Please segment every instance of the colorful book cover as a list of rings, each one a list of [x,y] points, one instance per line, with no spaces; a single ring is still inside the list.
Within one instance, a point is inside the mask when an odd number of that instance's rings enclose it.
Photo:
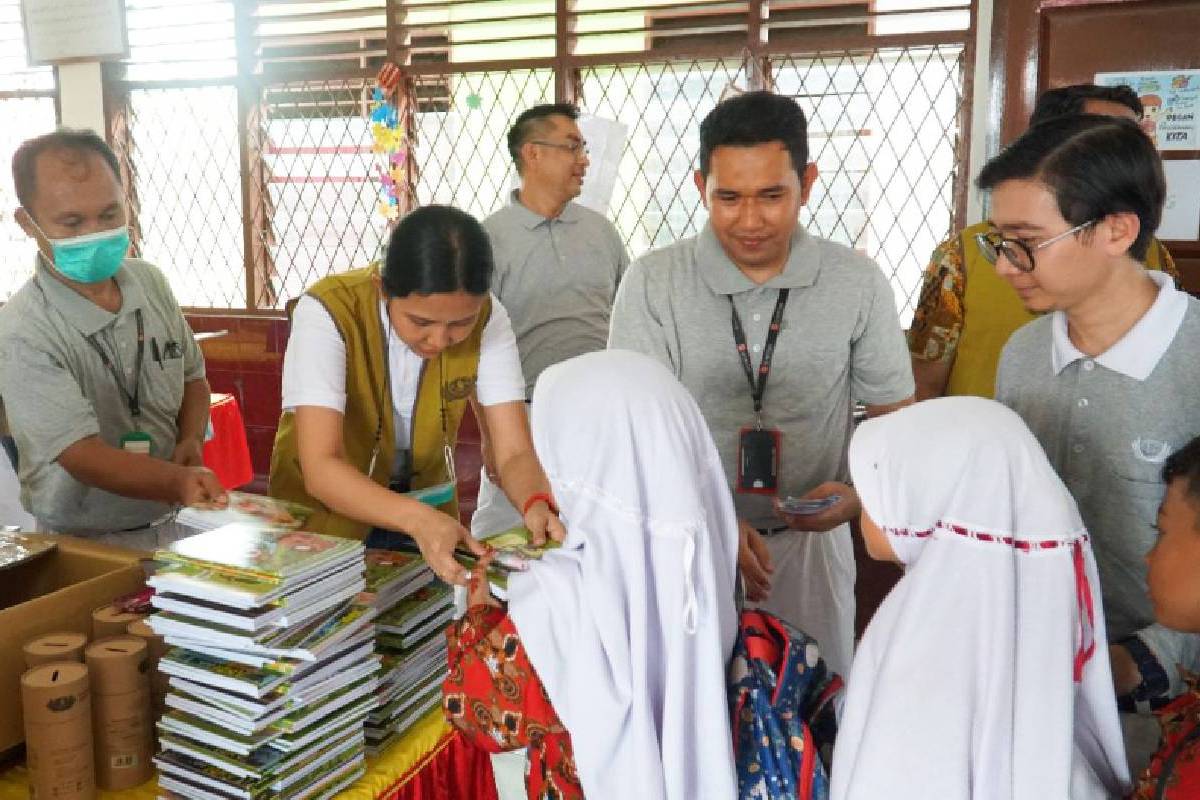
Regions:
[[[177,521],[185,525],[203,530],[210,530],[231,523],[245,523],[274,528],[293,529],[302,526],[312,514],[312,510],[300,504],[260,495],[230,490],[228,494],[229,501],[226,508],[220,509],[204,506],[194,506],[181,509],[177,516]]]
[[[287,531],[273,530],[250,524],[234,523],[180,540],[155,554],[156,560],[172,563],[188,562],[214,566],[268,579],[283,579],[319,570],[324,563],[363,551],[362,544],[353,540],[302,531]]]
[[[414,592],[378,618],[377,623],[381,630],[393,633],[404,634],[427,619],[453,603],[452,589],[446,584],[439,581]]]

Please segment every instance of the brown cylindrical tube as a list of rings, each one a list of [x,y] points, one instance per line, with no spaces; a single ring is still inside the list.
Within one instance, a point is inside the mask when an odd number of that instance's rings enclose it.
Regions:
[[[44,663],[63,661],[82,662],[82,652],[87,643],[87,637],[81,633],[69,632],[57,632],[40,636],[23,644],[24,657],[27,668],[32,668]]]
[[[119,790],[131,788],[147,781],[154,774],[152,761],[154,736],[149,677],[149,661],[146,642],[136,637],[127,635],[105,638],[86,647],[85,656],[90,674],[93,702],[93,736],[95,748],[96,782],[102,790]]]
[[[94,610],[92,614],[93,627],[92,634],[92,640],[97,640],[108,637],[125,635],[129,624],[143,619],[145,615],[123,611],[114,605],[106,605]]]
[[[22,676],[21,686],[30,792],[32,799],[51,798],[55,800],[94,800],[96,791],[93,755],[93,738],[88,668],[83,664],[74,662],[53,662],[32,668]]]
[[[147,644],[151,669],[150,678],[153,712],[155,719],[160,718],[166,710],[165,697],[170,688],[168,676],[158,671],[159,660],[165,655],[170,648],[165,642],[164,637],[155,633],[152,627],[145,620],[141,620],[130,623],[127,628],[128,634],[144,640]]]

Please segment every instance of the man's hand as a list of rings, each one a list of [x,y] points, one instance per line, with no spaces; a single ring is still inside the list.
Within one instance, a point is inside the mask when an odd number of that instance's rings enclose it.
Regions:
[[[1121,696],[1128,694],[1138,687],[1142,681],[1142,676],[1135,660],[1127,648],[1118,644],[1109,644],[1109,653],[1113,680],[1116,695]]]
[[[456,519],[436,509],[425,507],[426,511],[422,513],[413,530],[408,531],[417,543],[425,560],[437,576],[447,583],[463,586],[467,586],[468,572],[454,557],[454,551],[460,544],[477,556],[482,557],[488,552],[488,547],[473,538]]]
[[[559,518],[551,509],[548,503],[543,500],[533,504],[523,518],[526,527],[532,534],[531,543],[535,546],[540,547],[546,544],[547,536],[554,541],[561,543],[565,539],[566,533],[565,528]]]
[[[196,438],[186,438],[176,443],[171,459],[172,463],[187,467],[203,467],[203,444]]]
[[[747,600],[754,602],[764,601],[770,593],[770,574],[773,569],[769,552],[762,536],[745,521],[739,520],[739,537],[738,564],[744,583]]]
[[[179,467],[175,483],[176,502],[184,506],[197,506],[214,509],[224,509],[228,502],[228,495],[213,472],[203,467]]]
[[[777,512],[792,530],[815,532],[826,532],[859,516],[861,512],[861,505],[854,489],[846,484],[832,481],[823,483],[803,496],[807,500],[821,499],[833,495],[839,495],[841,499],[831,507],[814,514],[785,514],[777,509]]]

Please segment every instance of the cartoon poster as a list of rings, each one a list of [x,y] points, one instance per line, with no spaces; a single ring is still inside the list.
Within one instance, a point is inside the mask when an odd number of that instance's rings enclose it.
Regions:
[[[1175,71],[1126,72],[1122,73],[1098,73],[1095,77],[1095,84],[1106,86],[1128,85],[1139,95],[1145,110],[1141,125],[1160,151],[1200,150],[1200,70],[1181,70]]]

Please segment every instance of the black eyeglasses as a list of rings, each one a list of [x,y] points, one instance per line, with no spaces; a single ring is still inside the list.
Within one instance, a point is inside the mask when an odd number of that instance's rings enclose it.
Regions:
[[[529,140],[533,144],[550,147],[563,150],[568,152],[576,158],[585,157],[589,155],[589,150],[586,142],[579,141],[567,143],[560,143],[541,140]]]
[[[1002,253],[1007,261],[1016,269],[1022,272],[1033,272],[1035,265],[1034,253],[1095,224],[1099,220],[1091,220],[1075,226],[1032,247],[1019,239],[1004,237],[997,231],[976,234],[975,239],[985,259],[994,266]]]

